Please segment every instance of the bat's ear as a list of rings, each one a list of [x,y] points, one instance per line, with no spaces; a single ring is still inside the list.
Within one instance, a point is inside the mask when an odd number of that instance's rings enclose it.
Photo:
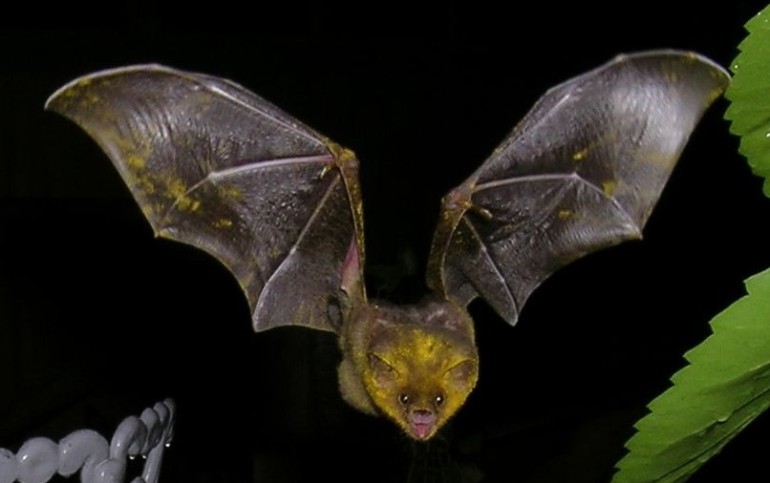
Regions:
[[[340,287],[345,295],[343,302],[343,307],[346,312],[352,307],[366,303],[366,296],[363,277],[363,269],[361,262],[360,250],[355,235],[351,240],[342,270],[341,287]]]

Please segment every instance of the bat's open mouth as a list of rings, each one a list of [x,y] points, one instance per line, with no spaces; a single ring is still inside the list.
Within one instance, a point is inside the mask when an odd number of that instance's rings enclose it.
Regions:
[[[433,433],[436,425],[437,417],[433,412],[426,410],[414,410],[409,415],[409,425],[412,435],[418,439],[423,440],[429,438]]]

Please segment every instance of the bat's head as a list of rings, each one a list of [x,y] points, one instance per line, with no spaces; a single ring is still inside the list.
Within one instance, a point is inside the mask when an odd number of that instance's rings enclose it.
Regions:
[[[373,403],[378,409],[397,424],[411,437],[418,440],[426,440],[432,437],[461,407],[474,387],[478,377],[478,356],[473,337],[472,323],[469,316],[455,307],[448,312],[450,319],[446,321],[440,319],[448,314],[444,307],[438,313],[417,309],[418,322],[386,324],[386,328],[380,331],[369,347],[364,375],[364,384]]]

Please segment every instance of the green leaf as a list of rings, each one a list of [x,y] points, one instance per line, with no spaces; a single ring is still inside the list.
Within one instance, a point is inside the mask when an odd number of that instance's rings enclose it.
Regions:
[[[649,404],[650,413],[635,425],[638,431],[625,445],[630,451],[618,464],[613,482],[647,482],[656,481],[671,482],[684,481],[770,405],[770,269],[745,281],[748,295],[740,299],[711,321],[713,334],[702,343],[684,356],[691,363],[672,377],[673,386]]]
[[[735,76],[725,94],[731,103],[724,117],[731,122],[731,132],[741,137],[739,151],[747,158],[754,173],[765,178],[763,190],[766,196],[770,196],[770,121],[770,65],[770,5],[748,22],[745,26],[749,34],[739,46],[740,52],[730,67]]]
[[[629,453],[619,462],[613,482],[676,482],[686,480],[745,427],[770,406],[770,269],[746,280],[747,294],[711,321],[712,335],[684,356],[690,364],[672,377],[673,386],[649,404],[650,413],[635,424],[637,432],[626,444]],[[739,150],[748,160],[755,174],[765,178],[764,193],[770,197],[770,69],[770,5],[746,24],[749,34],[739,47],[740,53],[731,66],[734,76],[725,94],[731,103],[724,117],[731,121],[731,132],[741,137]]]

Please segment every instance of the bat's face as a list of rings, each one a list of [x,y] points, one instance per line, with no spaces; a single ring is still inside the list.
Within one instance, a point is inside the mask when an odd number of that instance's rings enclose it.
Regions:
[[[476,348],[472,340],[448,329],[427,326],[397,325],[380,335],[367,353],[367,367],[364,373],[364,384],[375,406],[404,430],[411,438],[427,441],[460,408],[476,384],[478,373],[478,361]]]

